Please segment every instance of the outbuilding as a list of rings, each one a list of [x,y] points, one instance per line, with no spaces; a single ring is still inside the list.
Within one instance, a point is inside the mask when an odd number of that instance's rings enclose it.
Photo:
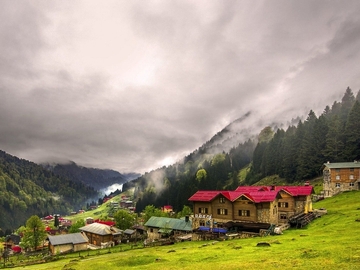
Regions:
[[[88,239],[86,235],[82,233],[74,233],[70,234],[56,235],[54,236],[50,235],[48,236],[49,244],[49,251],[54,255],[58,253],[75,252],[83,250],[86,250],[88,246]]]

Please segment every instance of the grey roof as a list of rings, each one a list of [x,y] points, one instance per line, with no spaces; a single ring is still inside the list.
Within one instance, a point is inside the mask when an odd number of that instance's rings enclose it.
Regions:
[[[88,242],[88,238],[84,235],[81,233],[70,233],[72,234],[57,235],[53,236],[49,235],[48,237],[49,241],[53,246],[57,245],[70,244],[77,244],[86,243]]]
[[[187,221],[187,223],[184,219],[180,219],[161,217],[151,217],[145,224],[145,226],[149,227],[153,227],[163,229],[175,230],[184,231],[192,231],[192,223],[191,221]]]
[[[360,168],[360,162],[355,161],[353,162],[345,162],[337,163],[333,163],[327,162],[329,163],[324,163],[325,166],[331,169],[336,168]]]
[[[78,228],[82,231],[93,233],[99,235],[103,235],[120,234],[121,232],[121,230],[115,227],[103,224],[98,223],[94,223]]]
[[[19,235],[12,234],[7,236],[6,235],[5,242],[9,242],[11,239],[14,244],[19,244],[19,243],[21,239]]]
[[[124,234],[130,234],[130,235],[134,233],[135,231],[136,230],[126,229],[124,232]]]

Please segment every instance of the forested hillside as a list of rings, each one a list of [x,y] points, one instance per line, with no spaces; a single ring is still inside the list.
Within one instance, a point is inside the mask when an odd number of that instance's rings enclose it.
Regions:
[[[267,141],[259,142],[254,152],[252,167],[250,172],[247,176],[247,182],[251,184],[266,176],[276,174],[290,182],[297,180],[308,179],[321,175],[322,171],[322,164],[328,161],[332,162],[351,161],[360,159],[360,91],[355,98],[350,88],[347,88],[341,102],[334,102],[332,106],[327,106],[319,117],[311,110],[304,122],[300,121],[297,126],[290,126],[286,130],[278,129],[271,140]]]
[[[43,216],[55,212],[60,214],[67,213],[72,210],[76,210],[84,204],[86,199],[97,196],[97,192],[92,188],[81,183],[76,183],[64,177],[60,177],[45,169],[41,166],[29,161],[12,156],[0,150],[0,227],[2,230],[9,229],[14,229],[22,225],[32,215]]]
[[[92,187],[97,190],[103,189],[108,187],[115,183],[119,184],[123,184],[129,180],[126,175],[123,175],[116,171],[112,170],[106,170],[102,169],[90,168],[79,166],[74,162],[70,162],[67,164],[53,164],[55,165],[48,164],[44,164],[43,167],[62,177],[65,177],[75,182],[79,182]]]
[[[135,195],[138,199],[137,211],[141,211],[147,204],[152,204],[158,207],[168,204],[172,205],[177,212],[188,203],[188,198],[199,189],[233,189],[239,185],[251,185],[267,176],[276,175],[284,179],[289,183],[298,182],[316,177],[322,174],[322,164],[326,162],[352,161],[360,158],[360,91],[355,98],[351,89],[347,87],[341,102],[336,101],[330,106],[326,106],[322,114],[318,117],[311,109],[306,119],[284,129],[269,126],[264,128],[258,137],[239,142],[237,146],[226,151],[227,146],[223,146],[224,152],[219,152],[222,147],[221,143],[216,144],[208,142],[188,156],[182,162],[147,173],[136,180],[125,185],[123,189],[135,188]],[[225,128],[223,133],[218,134],[210,141],[215,141],[228,132]],[[214,154],[214,146],[218,152]]]

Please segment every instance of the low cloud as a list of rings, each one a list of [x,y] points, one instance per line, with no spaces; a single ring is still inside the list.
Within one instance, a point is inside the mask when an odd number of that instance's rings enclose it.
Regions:
[[[360,87],[358,63],[360,56],[358,51],[360,22],[358,18],[360,7],[359,1],[347,1],[346,5],[338,1],[258,1],[254,3],[240,1],[119,1],[107,1],[101,4],[97,1],[55,2],[41,1],[29,2],[4,0],[0,13],[4,23],[0,25],[0,70],[2,75],[0,79],[0,149],[35,162],[49,162],[59,160],[74,160],[78,165],[114,169],[124,173],[134,171],[142,173],[158,168],[173,160],[179,160],[200,146],[233,121],[251,112],[237,128],[247,134],[256,134],[267,125],[286,123],[299,116],[304,117],[313,108],[319,115],[325,107],[340,99],[348,86],[356,93]]]

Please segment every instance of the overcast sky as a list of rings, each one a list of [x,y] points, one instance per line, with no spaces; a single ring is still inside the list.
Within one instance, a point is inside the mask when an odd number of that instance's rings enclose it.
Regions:
[[[244,128],[253,127],[255,132],[275,121],[286,122],[297,116],[305,116],[314,108],[318,116],[327,105],[340,101],[348,85],[356,95],[360,87],[360,1],[289,1],[238,1],[214,0],[149,1],[89,0],[33,1],[0,0],[0,149],[16,156],[36,162],[64,161],[71,160],[83,166],[114,169],[120,172],[145,172],[175,162],[196,149],[231,122],[247,113],[252,112],[244,123]]]

